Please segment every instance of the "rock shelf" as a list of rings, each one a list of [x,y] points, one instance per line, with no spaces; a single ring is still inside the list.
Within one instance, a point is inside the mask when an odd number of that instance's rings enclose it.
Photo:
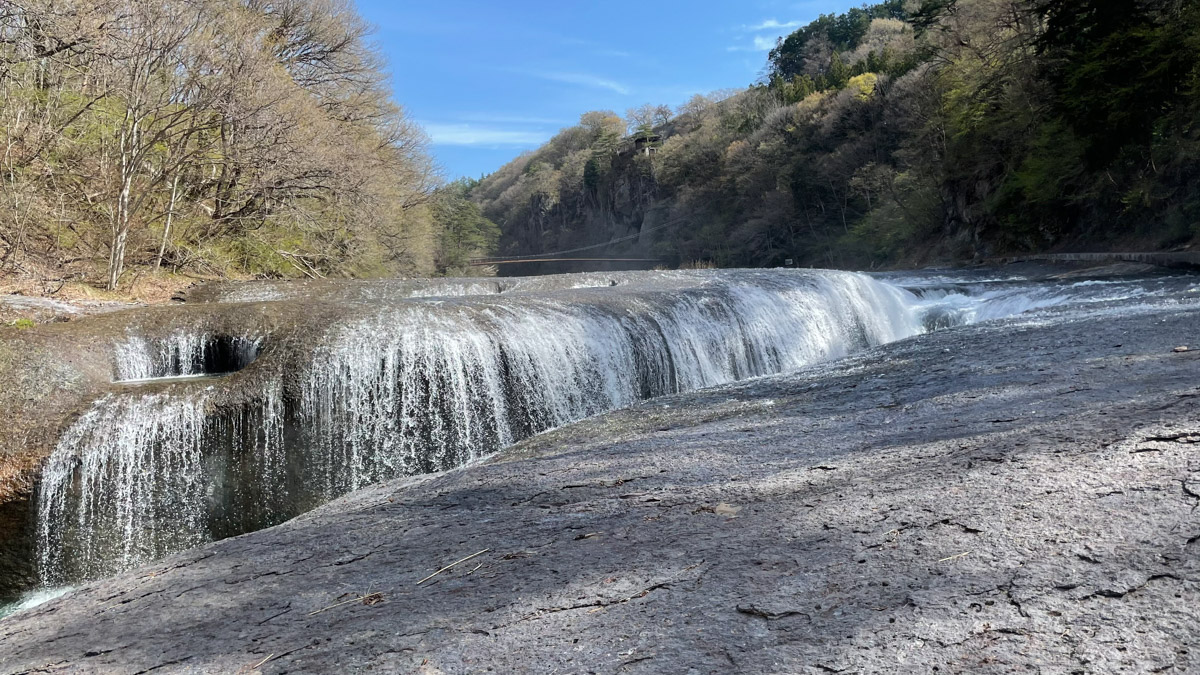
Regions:
[[[1010,320],[930,333],[796,373],[655,400],[535,436],[479,464],[369,487],[274,528],[217,542],[93,584],[0,621],[0,672],[757,672],[1190,672],[1199,663],[1192,651],[1200,635],[1200,452],[1200,350],[1173,351],[1195,340],[1200,308],[1182,302],[1175,307],[1081,313],[1054,320]]]

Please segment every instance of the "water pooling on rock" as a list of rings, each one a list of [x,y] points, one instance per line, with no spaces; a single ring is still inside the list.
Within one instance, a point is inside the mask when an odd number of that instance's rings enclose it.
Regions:
[[[208,368],[240,371],[227,379],[123,385],[95,403],[61,438],[44,471],[37,502],[38,569],[44,584],[62,584],[104,575],[207,541],[275,524],[346,492],[388,478],[455,467],[546,429],[651,397],[786,371],[927,330],[936,308],[949,324],[970,319],[945,303],[852,273],[721,271],[604,275],[512,282],[474,296],[445,281],[437,284],[446,296],[431,298],[414,282],[340,285],[311,291],[312,300],[338,307],[334,320],[303,304],[312,338],[277,334],[215,339],[205,328],[178,329],[157,341],[134,334],[119,348],[118,380],[201,374]],[[265,294],[292,303],[284,291]]]

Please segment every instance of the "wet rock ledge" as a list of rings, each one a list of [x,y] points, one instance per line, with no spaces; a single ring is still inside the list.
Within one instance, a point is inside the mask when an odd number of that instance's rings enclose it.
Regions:
[[[1200,515],[1200,351],[1172,351],[1196,336],[1200,309],[1084,318],[1056,325],[1020,320],[933,333],[800,373],[656,401],[536,436],[486,463],[368,488],[275,528],[222,541],[83,588],[0,622],[0,672],[733,672],[1195,672],[1200,631]]]

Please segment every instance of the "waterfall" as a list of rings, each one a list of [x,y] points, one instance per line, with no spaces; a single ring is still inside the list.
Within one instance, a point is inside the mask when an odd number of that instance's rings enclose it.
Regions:
[[[407,303],[339,328],[313,358],[301,401],[307,428],[312,433],[310,460],[327,465],[323,485],[331,496],[394,476],[450,468],[547,429],[644,399],[795,369],[812,362],[918,333],[922,323],[906,306],[907,293],[859,275],[802,276],[803,283],[777,283],[765,276],[753,283],[715,284],[693,289],[630,295],[595,293],[575,295],[567,302],[537,296]]]
[[[167,338],[151,343],[141,336],[133,335],[115,346],[117,370],[114,380],[130,382],[169,377],[182,377],[233,372],[244,368],[256,359],[263,340],[246,337],[217,336],[202,331],[188,330],[177,330]]]
[[[44,584],[51,586],[110,574],[213,539],[273,524],[273,509],[263,507],[262,492],[277,500],[286,495],[282,427],[282,405],[279,387],[268,387],[262,408],[228,419],[207,414],[213,389],[179,395],[167,391],[115,393],[98,400],[60,439],[44,467],[38,497],[38,568]]]
[[[234,378],[126,386],[95,402],[62,437],[44,469],[38,497],[38,561],[44,583],[56,584],[109,574],[203,542],[274,524],[334,497],[384,479],[456,467],[547,429],[645,399],[785,371],[921,332],[924,320],[913,294],[858,274],[830,272],[742,272],[734,273],[649,273],[617,287],[598,283],[514,293],[428,297],[408,289],[401,300],[383,293],[349,302],[347,319],[326,329],[285,363],[265,353],[256,367],[270,376],[267,389],[249,396],[222,397]],[[134,335],[119,347],[118,379],[135,380],[241,369],[259,356],[263,338],[216,338],[202,331],[180,331],[157,341]]]

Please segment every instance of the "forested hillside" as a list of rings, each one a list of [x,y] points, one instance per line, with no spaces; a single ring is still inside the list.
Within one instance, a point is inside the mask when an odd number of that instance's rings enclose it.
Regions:
[[[1188,245],[1200,229],[1200,5],[1182,0],[893,0],[820,18],[778,42],[760,81],[745,90],[696,97],[677,109],[646,105],[625,113],[589,112],[538,150],[525,154],[473,187],[469,195],[502,230],[501,248],[508,254],[543,253],[618,239],[608,252],[652,254],[674,264],[777,265],[789,258],[802,265],[863,266],[974,258],[1013,252],[1062,249],[1161,248]]]
[[[78,280],[115,289],[157,269],[208,275],[311,276],[460,272],[464,257],[495,237],[457,186],[441,187],[421,131],[392,100],[379,56],[367,39],[368,29],[347,0],[30,0],[0,3],[0,279],[37,278],[48,287]]]

